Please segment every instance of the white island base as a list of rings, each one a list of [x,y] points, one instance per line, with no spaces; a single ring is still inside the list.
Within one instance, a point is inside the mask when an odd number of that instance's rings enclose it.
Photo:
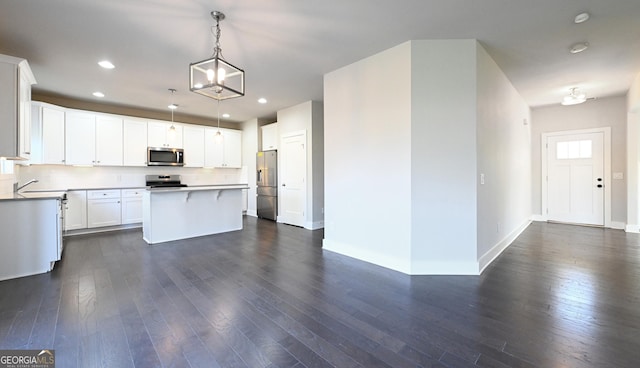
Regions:
[[[153,244],[189,238],[238,230],[242,230],[243,220],[243,214],[242,189],[248,189],[247,185],[221,185],[214,186],[150,189],[143,194],[143,239],[149,244]]]

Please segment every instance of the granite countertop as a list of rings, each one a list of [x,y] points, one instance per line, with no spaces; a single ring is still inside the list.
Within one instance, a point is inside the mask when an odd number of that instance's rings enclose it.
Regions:
[[[199,191],[212,190],[235,189],[249,189],[248,184],[222,184],[220,185],[201,185],[185,187],[179,187],[157,188],[150,188],[149,191],[154,193],[165,192],[182,192]]]
[[[39,200],[62,199],[66,199],[66,191],[38,191],[36,192],[30,192],[10,193],[0,194],[0,201],[19,200]]]
[[[110,190],[133,189],[144,189],[156,192],[194,191],[203,190],[230,189],[249,189],[248,184],[213,184],[211,185],[193,185],[186,187],[154,188],[143,186],[114,187],[88,188],[72,188],[64,189],[32,190],[15,193],[10,193],[0,194],[0,201],[17,200],[55,199],[66,199],[66,192],[69,191],[92,190]]]

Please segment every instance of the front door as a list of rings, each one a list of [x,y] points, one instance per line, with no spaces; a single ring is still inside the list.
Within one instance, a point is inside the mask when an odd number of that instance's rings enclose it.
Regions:
[[[280,201],[281,207],[279,221],[285,223],[303,227],[305,222],[306,196],[306,160],[307,156],[306,137],[306,132],[302,131],[282,136],[280,155],[281,172],[280,189]]]
[[[547,136],[547,194],[548,220],[569,223],[595,225],[604,226],[604,186],[608,184],[604,182],[604,132],[599,132],[587,133]]]

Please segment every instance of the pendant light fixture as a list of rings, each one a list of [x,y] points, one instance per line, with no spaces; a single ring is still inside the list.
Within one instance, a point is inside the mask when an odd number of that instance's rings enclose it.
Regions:
[[[225,60],[222,55],[222,50],[220,46],[220,21],[225,19],[225,14],[219,11],[212,11],[211,16],[216,21],[215,32],[215,44],[213,54],[211,58],[190,64],[190,91],[218,100],[227,99],[244,96],[244,71]]]
[[[572,87],[570,91],[569,95],[565,96],[561,104],[566,106],[569,105],[573,105],[580,104],[586,101],[587,100],[586,95],[585,93],[580,91],[577,87]]]
[[[214,139],[217,143],[221,143],[223,139],[222,133],[220,130],[220,99],[218,99],[217,104],[217,129],[218,129],[214,137]]]
[[[174,103],[174,101],[173,96],[176,91],[176,89],[170,88],[169,91],[170,91],[172,96],[171,103],[168,107],[171,111],[171,125],[169,129],[171,133],[176,131],[176,127],[174,125],[174,110],[176,110],[178,106],[178,105]]]

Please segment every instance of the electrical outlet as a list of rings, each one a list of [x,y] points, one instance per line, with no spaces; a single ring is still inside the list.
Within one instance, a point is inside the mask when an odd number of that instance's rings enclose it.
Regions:
[[[613,175],[613,179],[617,180],[621,180],[625,178],[624,177],[622,172],[614,172]]]

